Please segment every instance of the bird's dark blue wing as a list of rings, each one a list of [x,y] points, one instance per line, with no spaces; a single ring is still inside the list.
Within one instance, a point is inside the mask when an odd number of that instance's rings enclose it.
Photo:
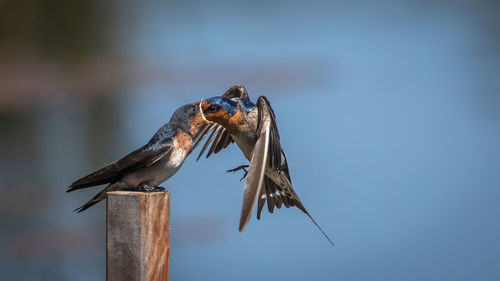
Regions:
[[[135,169],[152,165],[157,161],[170,154],[173,143],[173,139],[176,135],[176,129],[167,124],[160,128],[148,143],[148,144],[134,151],[121,159],[106,166],[74,182],[68,187],[67,192],[98,185],[114,182],[118,180],[129,171]]]

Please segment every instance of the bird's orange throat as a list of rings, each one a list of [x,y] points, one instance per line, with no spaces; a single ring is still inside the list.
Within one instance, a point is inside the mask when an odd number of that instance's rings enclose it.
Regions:
[[[198,111],[196,115],[191,117],[189,121],[190,127],[190,132],[191,136],[195,136],[203,126],[204,124],[208,124],[209,122],[205,119],[201,106],[201,102],[199,102],[199,107]],[[193,103],[193,105],[196,105],[198,103]]]
[[[204,124],[206,124],[205,118],[203,117],[203,113],[200,112],[200,114],[198,114],[194,117],[190,123],[190,134],[193,136],[195,136],[199,131],[203,125]]]
[[[175,139],[174,137],[174,141],[175,147],[181,149],[185,151],[189,154],[191,152],[192,148],[193,140],[191,135],[187,133],[180,129],[177,129],[177,134]]]
[[[210,121],[215,122],[222,125],[230,134],[236,134],[241,131],[241,127],[243,126],[242,121],[242,115],[240,109],[238,109],[238,110],[233,116],[228,112],[224,111],[220,111],[213,114],[205,114],[205,118]]]

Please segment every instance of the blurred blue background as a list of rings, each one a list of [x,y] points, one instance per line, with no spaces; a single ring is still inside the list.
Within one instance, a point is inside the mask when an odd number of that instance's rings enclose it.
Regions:
[[[234,84],[245,86],[253,99],[266,94],[274,107],[295,187],[306,207],[337,244],[333,249],[305,215],[296,209],[282,209],[257,221],[254,216],[243,234],[237,231],[242,193],[241,174],[227,175],[223,171],[247,162],[234,145],[209,160],[194,161],[196,152],[187,159],[182,170],[164,185],[172,191],[171,280],[500,280],[500,2],[492,0],[472,1],[302,1],[211,2],[207,1],[79,1],[5,0],[0,2],[0,189],[0,270],[2,280],[105,280],[105,206],[104,202],[81,214],[70,212],[98,192],[98,188],[66,194],[65,189],[71,182],[145,144],[178,106],[221,93]]]

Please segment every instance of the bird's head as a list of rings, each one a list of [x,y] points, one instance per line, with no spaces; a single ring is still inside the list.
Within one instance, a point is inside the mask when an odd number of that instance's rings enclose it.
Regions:
[[[202,101],[201,106],[204,116],[208,120],[223,125],[230,133],[234,133],[238,130],[241,123],[241,119],[242,115],[237,102],[220,96],[215,96]]]
[[[170,122],[178,126],[184,130],[184,131],[188,132],[193,136],[195,136],[203,126],[209,123],[204,117],[200,106],[201,102],[197,102],[193,103],[187,104],[177,109],[172,116]]]

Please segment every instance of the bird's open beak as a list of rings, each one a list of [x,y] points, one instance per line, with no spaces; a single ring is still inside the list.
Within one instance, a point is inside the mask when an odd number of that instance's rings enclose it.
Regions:
[[[203,118],[205,124],[210,124],[212,123],[208,120],[206,118],[204,114],[204,110],[208,109],[210,106],[210,104],[204,101],[204,99],[203,97],[200,101],[199,105],[200,107],[200,111]]]

